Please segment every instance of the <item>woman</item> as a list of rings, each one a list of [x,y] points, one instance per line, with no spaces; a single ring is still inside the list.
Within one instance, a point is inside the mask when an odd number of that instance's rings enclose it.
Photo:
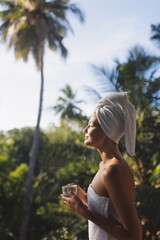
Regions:
[[[121,137],[125,134],[125,143],[127,151],[130,155],[134,155],[136,131],[136,113],[134,108],[127,98],[127,93],[124,92],[120,93],[116,93],[110,94],[100,100],[87,126],[83,131],[85,134],[85,144],[87,145],[96,147],[100,155],[102,160],[99,165],[99,169],[88,189],[87,194],[77,185],[78,192],[76,197],[72,191],[68,190],[69,198],[61,194],[61,196],[65,203],[82,216],[89,220],[89,240],[142,240],[142,229],[135,205],[135,195],[136,195],[133,176],[129,167],[119,150],[118,143]]]

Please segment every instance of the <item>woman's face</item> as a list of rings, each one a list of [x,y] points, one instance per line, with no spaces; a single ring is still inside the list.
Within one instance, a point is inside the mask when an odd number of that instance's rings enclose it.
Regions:
[[[84,143],[89,146],[93,146],[98,148],[98,147],[102,146],[106,138],[106,136],[101,127],[98,121],[96,113],[94,113],[89,121],[88,125],[86,127],[83,131],[85,134],[85,139]]]

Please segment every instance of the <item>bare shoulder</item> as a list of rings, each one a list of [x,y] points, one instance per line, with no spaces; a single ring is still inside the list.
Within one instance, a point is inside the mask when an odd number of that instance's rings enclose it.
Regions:
[[[110,164],[103,169],[103,181],[104,185],[109,192],[110,187],[113,191],[115,188],[117,192],[118,189],[124,190],[122,191],[130,192],[131,195],[134,200],[135,196],[135,188],[133,175],[128,165],[125,161],[125,160],[122,162],[114,162]]]
[[[113,177],[115,180],[115,176],[117,179],[121,173],[122,169],[122,168],[121,164],[117,163],[114,163],[110,164],[103,169],[103,179],[106,180],[112,180]]]

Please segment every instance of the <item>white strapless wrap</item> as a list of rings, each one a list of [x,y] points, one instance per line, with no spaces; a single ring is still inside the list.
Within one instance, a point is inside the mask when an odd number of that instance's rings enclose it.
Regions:
[[[115,211],[111,201],[110,198],[98,195],[90,184],[88,188],[87,195],[88,205],[88,209],[101,215],[107,218],[108,218],[109,215],[111,218],[120,222],[118,217]],[[89,219],[88,224],[89,240],[117,240],[117,239],[110,235],[95,224],[91,221]]]

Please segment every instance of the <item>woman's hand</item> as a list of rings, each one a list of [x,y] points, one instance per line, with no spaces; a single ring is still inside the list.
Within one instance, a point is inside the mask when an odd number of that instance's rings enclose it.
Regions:
[[[88,206],[87,199],[87,193],[78,185],[74,183],[69,184],[67,185],[76,185],[77,187],[77,197],[87,206]]]
[[[80,198],[75,195],[70,189],[67,190],[69,197],[67,197],[62,194],[61,195],[62,198],[65,204],[72,208],[72,209],[80,214],[81,214],[82,210],[84,209],[84,205],[80,199]]]

